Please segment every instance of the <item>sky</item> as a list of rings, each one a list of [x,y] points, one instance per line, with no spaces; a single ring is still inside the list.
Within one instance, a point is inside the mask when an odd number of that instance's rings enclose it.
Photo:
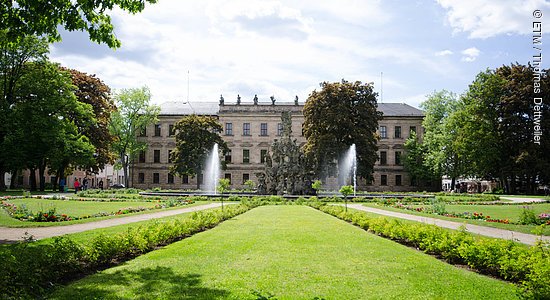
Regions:
[[[321,82],[356,81],[373,84],[379,101],[405,103],[417,107],[429,94],[445,89],[461,95],[479,72],[514,63],[527,64],[537,52],[533,47],[533,22],[542,22],[542,67],[548,68],[550,61],[544,54],[550,52],[550,37],[545,32],[550,30],[550,2],[542,0],[436,0],[431,1],[319,0],[159,0],[157,4],[147,5],[143,12],[133,15],[115,9],[111,14],[117,38],[122,42],[121,48],[115,50],[90,42],[87,33],[62,31],[63,41],[50,46],[50,59],[64,66],[97,76],[115,91],[126,88],[149,86],[154,104],[170,101],[195,102],[218,101],[222,94],[226,102],[234,102],[239,94],[244,102],[251,102],[256,93],[260,101],[268,102],[271,95],[281,102],[291,102],[297,97],[304,102],[313,90],[319,90]],[[534,18],[534,10],[540,10],[542,17]]]

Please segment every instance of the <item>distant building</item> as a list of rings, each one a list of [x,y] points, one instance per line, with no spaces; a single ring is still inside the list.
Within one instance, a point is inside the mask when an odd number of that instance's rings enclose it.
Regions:
[[[143,189],[158,187],[165,189],[195,189],[197,179],[202,185],[202,174],[193,179],[187,176],[180,177],[169,174],[169,154],[175,147],[175,139],[173,129],[174,124],[184,116],[193,113],[218,117],[223,129],[221,135],[231,150],[225,157],[227,163],[227,170],[222,171],[222,177],[230,179],[233,188],[242,188],[244,183],[249,179],[257,183],[255,173],[262,170],[265,157],[273,141],[282,135],[281,112],[290,111],[292,115],[292,134],[299,144],[305,144],[305,139],[302,134],[303,114],[303,105],[296,102],[241,102],[237,103],[198,102],[189,104],[170,102],[162,104],[158,123],[148,126],[139,138],[148,143],[148,149],[139,154],[132,165],[130,175],[131,186]],[[404,168],[404,143],[412,130],[422,139],[423,129],[421,125],[424,115],[422,111],[408,105],[399,103],[379,103],[378,108],[383,114],[383,118],[379,123],[379,134],[381,138],[378,145],[379,158],[374,169],[374,181],[370,183],[362,182],[362,189],[370,191],[404,191],[431,190],[440,188],[440,183],[422,182],[413,182]]]

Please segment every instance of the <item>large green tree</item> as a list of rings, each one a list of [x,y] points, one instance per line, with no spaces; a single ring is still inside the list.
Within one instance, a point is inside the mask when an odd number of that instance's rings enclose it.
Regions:
[[[15,104],[18,99],[15,94],[16,88],[24,74],[25,67],[28,62],[35,61],[39,62],[47,60],[48,47],[47,42],[34,36],[27,36],[15,42],[8,41],[6,30],[0,30],[0,120],[4,120],[0,124],[0,190],[5,190],[4,175],[8,169],[6,164],[12,160],[1,147],[7,135],[14,127],[9,122]]]
[[[463,164],[454,147],[453,142],[456,137],[456,125],[450,122],[450,117],[457,109],[459,104],[456,94],[444,90],[434,93],[428,96],[427,100],[420,104],[425,113],[425,117],[422,124],[426,132],[423,137],[424,157],[423,164],[430,169],[435,176],[449,175],[452,179],[452,185],[454,185],[455,179],[461,175]]]
[[[117,110],[111,114],[111,120],[109,124],[109,129],[115,140],[112,144],[112,148],[118,156],[119,163],[123,170],[125,179],[125,186],[129,187],[129,164],[137,155],[141,151],[145,150],[147,146],[146,142],[138,139],[138,135],[148,125],[157,121],[157,117],[160,111],[160,107],[150,104],[151,92],[146,86],[141,88],[124,89],[114,95],[114,99],[117,106]]]
[[[111,114],[116,108],[110,94],[110,88],[102,81],[94,75],[90,75],[73,69],[69,69],[73,83],[76,87],[75,94],[78,100],[83,103],[89,104],[93,108],[95,122],[91,123],[74,116],[73,119],[79,130],[83,135],[87,136],[96,149],[95,158],[96,165],[91,166],[91,171],[96,173],[100,170],[104,168],[105,165],[114,163],[115,155],[111,148],[114,138],[109,129],[109,123],[111,118]]]
[[[377,159],[377,138],[376,133],[378,126],[378,122],[382,117],[382,113],[377,111],[377,95],[370,84],[364,84],[359,81],[353,82],[343,81],[332,83],[324,82],[320,84],[321,90],[312,92],[308,98],[303,110],[305,120],[303,126],[304,135],[308,141],[303,149],[312,161],[319,176],[326,176],[333,175],[335,163],[352,144],[356,144],[358,175],[368,180],[372,180],[373,166]]]
[[[427,165],[425,158],[427,156],[427,152],[426,145],[420,140],[415,132],[411,132],[410,137],[406,141],[404,145],[406,152],[404,162],[404,166],[412,180],[417,183],[415,184],[421,186],[426,182],[430,182],[441,178],[441,174],[437,174]]]
[[[193,114],[194,115],[185,116],[174,125],[176,144],[175,148],[171,153],[170,158],[173,165],[170,170],[173,173],[181,176],[186,175],[193,177],[203,172],[208,154],[216,142],[223,155],[229,151],[227,145],[220,135],[222,130],[222,126],[216,118],[208,116],[201,116]],[[200,188],[199,180],[197,180],[197,189]]]
[[[460,154],[468,162],[466,170],[467,175],[499,179],[507,193],[525,192],[534,193],[538,184],[549,183],[550,161],[547,154],[550,150],[550,127],[550,107],[546,99],[550,98],[550,79],[548,70],[540,70],[538,79],[533,76],[538,73],[529,65],[512,64],[479,73],[462,99],[462,107],[455,115],[460,125],[458,139],[454,142]],[[534,142],[536,112],[541,114],[537,121],[542,133],[540,143]],[[535,98],[541,98],[540,105],[536,103]]]
[[[156,0],[63,0],[38,1],[17,0],[0,1],[0,28],[5,29],[7,34],[6,41],[17,42],[29,35],[46,36],[52,41],[60,40],[59,28],[62,27],[69,31],[87,31],[91,40],[100,43],[105,43],[112,48],[120,47],[120,42],[115,36],[111,18],[108,13],[114,9],[118,8],[133,14],[140,12],[145,8],[146,3],[156,3]]]
[[[45,189],[45,180],[44,176],[46,167],[51,167],[62,159],[77,167],[85,167],[95,163],[94,156],[95,148],[84,135],[80,133],[72,117],[76,118],[82,123],[87,122],[91,124],[95,122],[90,105],[81,103],[76,98],[73,92],[74,88],[69,74],[60,70],[57,65],[49,62],[41,62],[37,63],[27,63],[22,77],[14,92],[17,99],[11,107],[11,112],[7,120],[12,128],[7,134],[3,144],[4,154],[11,158],[8,164],[12,169],[21,169],[26,168],[31,171],[31,189],[36,190],[35,171],[39,171],[40,191]]]

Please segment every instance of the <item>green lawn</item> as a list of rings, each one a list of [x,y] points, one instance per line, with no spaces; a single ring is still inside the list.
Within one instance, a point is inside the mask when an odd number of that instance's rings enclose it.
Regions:
[[[445,205],[446,211],[455,213],[472,212],[484,213],[483,215],[499,219],[509,219],[510,222],[517,222],[524,206],[532,207],[534,211],[537,215],[543,212],[550,212],[550,203],[541,203],[539,204],[513,205]],[[537,226],[533,225],[526,225],[506,224],[487,222],[480,220],[474,220],[458,218],[454,218],[431,214],[407,210],[395,208],[377,204],[378,203],[368,203],[364,206],[367,206],[392,211],[416,215],[420,215],[440,219],[483,226],[499,228],[516,231],[524,233],[533,233]],[[545,235],[550,235],[550,226],[547,226],[542,233]],[[414,207],[427,205],[410,205]]]
[[[72,216],[92,215],[97,213],[104,212],[110,213],[118,211],[120,209],[132,207],[153,207],[159,202],[149,202],[132,200],[111,202],[91,201],[56,200],[28,198],[12,199],[6,201],[19,206],[25,204],[30,211],[35,212],[41,210],[46,211],[52,207],[56,207],[56,212],[60,214],[66,214]],[[83,223],[138,214],[157,212],[161,210],[152,210],[129,214],[84,219],[72,221],[58,222],[35,222],[21,221],[10,217],[4,209],[0,208],[0,226],[9,227],[35,227],[68,225],[72,224]],[[204,201],[184,206],[180,206],[166,209],[178,209],[186,207],[211,203],[210,201]]]
[[[256,291],[265,296],[272,293],[279,299],[311,299],[318,297],[331,299],[515,299],[515,287],[511,284],[451,266],[423,253],[368,233],[347,223],[305,206],[267,206],[257,208],[224,223],[215,228],[148,254],[114,268],[109,269],[83,279],[59,290],[49,298],[56,299],[257,299],[252,292]]]

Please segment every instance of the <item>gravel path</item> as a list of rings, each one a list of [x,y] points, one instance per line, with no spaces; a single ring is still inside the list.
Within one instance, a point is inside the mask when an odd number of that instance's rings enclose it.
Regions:
[[[509,200],[515,203],[525,203],[542,202],[546,202],[546,200],[541,198],[531,198],[513,197],[499,197],[502,199]]]
[[[507,230],[490,227],[469,224],[458,222],[449,221],[427,217],[407,214],[368,207],[358,204],[348,204],[348,207],[359,210],[392,217],[393,217],[435,225],[446,228],[453,229],[459,229],[459,227],[464,225],[468,232],[495,238],[507,239],[530,245],[534,245],[537,239],[541,239],[541,237],[536,235],[523,233]],[[550,242],[550,236],[542,236],[542,238],[545,242]]]
[[[22,240],[22,238],[26,232],[31,235],[36,239],[40,239],[85,231],[99,228],[103,228],[148,220],[170,216],[213,208],[221,206],[221,203],[212,203],[210,204],[202,205],[184,208],[157,212],[153,213],[136,215],[132,216],[116,218],[93,222],[63,226],[45,227],[21,228],[12,228],[0,227],[0,244],[5,243],[11,243]]]

